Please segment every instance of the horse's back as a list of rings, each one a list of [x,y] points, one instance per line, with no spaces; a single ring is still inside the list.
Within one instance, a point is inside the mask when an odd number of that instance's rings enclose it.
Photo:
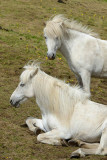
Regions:
[[[90,120],[91,122],[91,120],[94,121],[91,119],[95,118],[97,119],[98,118],[99,119],[103,117],[103,118],[107,118],[107,105],[102,104],[98,103],[88,100],[84,103],[79,103],[75,106],[74,113],[75,115],[73,116],[77,117],[77,115],[83,119],[88,117]]]

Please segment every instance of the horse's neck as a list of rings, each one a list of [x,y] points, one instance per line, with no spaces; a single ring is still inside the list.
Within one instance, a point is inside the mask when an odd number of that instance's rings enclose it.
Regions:
[[[66,52],[69,54],[71,54],[70,51],[72,48],[73,44],[78,37],[80,37],[81,33],[76,31],[69,30],[69,38],[64,36],[63,37],[61,41],[62,42],[61,45],[62,43],[60,50],[65,57],[66,59]]]
[[[62,84],[64,83],[57,80],[57,79],[52,77],[41,71],[40,70],[36,76],[35,75],[34,81],[33,83],[36,100],[37,103],[41,111],[42,115],[47,114],[56,114],[54,115],[59,116],[61,111],[65,116],[67,113],[66,111],[68,106],[68,110],[70,110],[70,114],[72,112],[71,107],[72,107],[71,104],[71,100],[72,99],[68,98],[68,94],[66,94],[66,90],[68,93],[68,87],[64,84]],[[62,97],[66,97],[67,100],[67,104],[66,102],[65,105],[63,105],[63,101],[64,100],[60,99],[60,103],[58,97],[60,96],[59,92],[60,90],[61,89],[61,91]],[[64,86],[64,92],[61,88],[63,88]],[[63,112],[64,109],[64,114]],[[62,106],[61,104],[62,102]],[[61,105],[61,109],[60,107]],[[66,105],[66,108],[65,106]]]
[[[47,91],[50,87],[49,88],[50,84],[50,79],[51,77],[44,72],[40,70],[39,71],[35,77],[33,81],[34,90],[36,101],[43,115],[44,114],[46,113],[48,109],[47,110],[48,102],[48,96],[52,93],[48,93]],[[47,100],[46,98],[47,96]]]
[[[38,72],[33,81],[34,84],[33,85],[34,90],[36,99],[36,101],[41,111],[41,114],[44,115],[51,114],[49,115],[54,115],[65,123],[67,120],[68,122],[71,118],[72,114],[73,114],[75,105],[79,102],[85,102],[86,98],[87,95],[85,95],[77,88],[72,88],[72,89],[67,85],[60,81],[55,78],[52,77],[41,71],[38,71]],[[72,104],[71,102],[72,100]],[[65,120],[66,118],[66,121]]]
[[[62,54],[66,59],[70,67],[71,65],[72,67],[72,49],[76,42],[83,33],[77,31],[71,30],[69,30],[69,38],[63,37],[64,38],[60,41],[62,41],[60,49],[59,49]]]
[[[70,33],[70,38],[69,39],[65,37],[63,37],[62,41],[61,39],[62,43],[61,41],[61,45],[60,49],[59,49],[62,54],[66,59],[69,65],[70,66],[71,66],[72,60],[71,55],[72,57],[72,50],[73,44],[75,40],[78,36],[75,32],[69,31]]]

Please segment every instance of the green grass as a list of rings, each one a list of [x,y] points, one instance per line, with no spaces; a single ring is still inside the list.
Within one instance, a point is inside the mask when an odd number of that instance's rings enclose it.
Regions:
[[[10,106],[9,99],[12,93],[16,87],[19,81],[19,77],[23,69],[23,66],[31,59],[38,59],[41,63],[41,68],[48,74],[66,81],[68,83],[77,84],[76,78],[70,70],[65,59],[61,55],[60,53],[57,53],[56,59],[52,61],[47,60],[46,55],[47,50],[45,42],[43,35],[44,22],[48,20],[52,15],[59,14],[65,14],[69,18],[75,19],[92,28],[95,32],[99,33],[102,39],[107,39],[107,2],[99,0],[80,0],[69,0],[65,1],[66,4],[57,3],[57,1],[51,0],[10,0],[1,0],[0,3],[0,129],[0,156],[0,160],[61,160],[69,160],[70,155],[73,150],[78,149],[75,147],[69,147],[53,146],[45,144],[38,143],[35,135],[28,130],[28,128],[23,128],[22,126],[25,122],[27,116],[33,116],[39,118],[41,117],[40,112],[36,103],[34,99],[28,101],[17,109]],[[107,104],[107,80],[102,79],[98,79],[92,78],[91,87],[91,92],[92,94],[91,99],[95,101],[100,103]],[[92,160],[104,160],[103,156],[90,156],[81,159],[85,160],[89,159]]]

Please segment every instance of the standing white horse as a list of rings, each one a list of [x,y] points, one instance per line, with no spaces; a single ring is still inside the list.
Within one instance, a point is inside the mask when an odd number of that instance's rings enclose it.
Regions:
[[[66,59],[68,63],[70,68],[75,74],[80,86],[84,88],[85,91],[90,93],[90,80],[91,76],[98,77],[103,77],[101,78],[107,77],[107,41],[99,39],[96,33],[93,32],[85,26],[82,26],[82,24],[75,21],[71,21],[61,15],[57,15],[51,20],[47,21],[46,26],[44,29],[44,35],[46,40],[46,44],[48,49],[47,55],[49,59],[54,59],[56,55],[56,51],[59,49],[60,51]]]
[[[62,81],[52,77],[41,71],[39,67],[35,64],[24,66],[25,70],[20,77],[20,82],[18,86],[11,96],[10,101],[12,105],[17,107],[22,102],[29,98],[34,96],[39,107],[42,115],[42,119],[39,119],[31,117],[26,120],[26,123],[31,131],[36,132],[38,127],[45,132],[37,136],[37,140],[40,142],[55,145],[62,145],[62,140],[66,140],[71,139],[68,143],[75,143],[83,147],[75,151],[71,154],[71,157],[83,157],[86,155],[94,154],[99,155],[107,155],[107,106],[90,101],[87,94],[81,89],[77,87],[71,87],[67,84]]]

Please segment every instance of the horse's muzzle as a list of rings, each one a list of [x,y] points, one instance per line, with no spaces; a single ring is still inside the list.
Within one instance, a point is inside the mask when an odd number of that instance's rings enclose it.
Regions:
[[[10,99],[10,104],[15,107],[19,107],[19,101],[15,102],[15,103],[11,100]]]
[[[50,58],[50,57],[47,58],[50,60],[54,60],[56,58],[54,57]]]
[[[13,102],[14,101],[10,100],[10,103],[13,107]]]
[[[55,58],[55,54],[53,52],[52,56],[51,56],[47,54],[47,56],[49,60],[54,60]]]

